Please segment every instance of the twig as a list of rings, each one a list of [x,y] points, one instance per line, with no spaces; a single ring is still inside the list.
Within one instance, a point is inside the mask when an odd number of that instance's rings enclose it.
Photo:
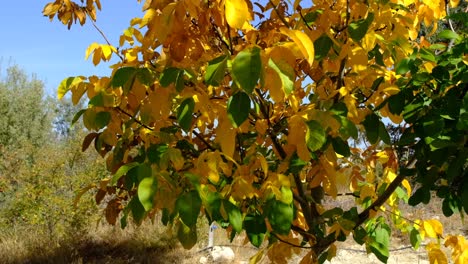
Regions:
[[[278,5],[274,5],[274,3],[270,0],[269,1],[269,3],[272,5],[275,12],[284,25],[288,28],[290,28],[290,25],[289,24],[282,15],[283,14],[280,14],[277,8],[279,4],[281,3],[279,2],[278,1]]]
[[[313,31],[314,30],[310,27],[305,19],[305,18],[302,13],[302,10],[300,10],[299,13],[301,18],[306,26],[309,30]]]
[[[148,126],[144,124],[139,120],[131,114],[127,112],[119,107],[114,108],[116,109],[120,112],[129,117],[137,123],[143,127],[149,130],[154,131],[154,128]]]
[[[93,26],[100,34],[104,39],[109,46],[113,46],[108,39],[104,33],[97,25],[93,19],[91,19],[91,16],[87,13],[89,12],[85,11],[88,17],[89,17],[91,22]],[[118,53],[115,53],[122,61],[126,60]]]
[[[273,233],[271,233],[274,237],[280,241],[293,247],[301,248],[306,249],[311,249],[314,247],[309,246],[305,246],[297,245],[295,244],[280,238],[279,236]]]
[[[211,146],[211,144],[206,141],[199,133],[194,130],[192,130],[192,133],[204,143],[207,147],[209,149],[212,151],[216,150],[215,149],[215,148]]]
[[[449,5],[449,0],[445,0],[445,7],[448,21],[450,28],[452,32],[456,33],[455,29],[454,28],[451,20],[449,16],[450,16]],[[454,44],[454,39],[451,39],[448,46],[447,50],[450,51]]]

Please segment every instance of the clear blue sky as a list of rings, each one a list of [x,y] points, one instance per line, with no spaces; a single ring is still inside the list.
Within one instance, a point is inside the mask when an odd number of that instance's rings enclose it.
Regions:
[[[37,78],[44,81],[47,93],[54,96],[58,84],[65,78],[69,76],[82,75],[86,76],[93,75],[105,75],[110,73],[109,63],[102,63],[96,68],[92,63],[91,58],[87,62],[84,58],[86,49],[91,42],[106,43],[90,22],[84,25],[74,24],[70,30],[55,18],[52,22],[46,17],[42,16],[42,10],[45,4],[54,0],[32,0],[30,1],[3,1],[0,10],[0,27],[2,34],[0,41],[0,75],[5,78],[5,69],[10,65],[18,65],[29,74],[36,74]],[[123,30],[129,26],[130,19],[142,15],[141,6],[136,0],[101,0],[102,9],[97,15],[97,24],[114,45],[118,45],[118,39]]]

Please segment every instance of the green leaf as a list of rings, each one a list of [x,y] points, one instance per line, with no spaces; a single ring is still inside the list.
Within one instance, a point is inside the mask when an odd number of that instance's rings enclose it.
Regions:
[[[400,92],[400,93],[390,96],[387,102],[388,102],[388,107],[391,113],[397,115],[401,114],[402,110],[403,111],[405,104],[405,98],[404,94]]]
[[[176,77],[175,84],[176,91],[180,93],[185,87],[185,82],[184,78],[185,72],[186,71],[180,70]]]
[[[124,165],[120,167],[114,175],[111,180],[111,184],[114,185],[115,185],[120,178],[124,175],[128,173],[129,170],[140,165],[141,164],[137,162],[133,162]]]
[[[374,15],[373,13],[369,13],[366,19],[361,19],[357,21],[350,23],[350,24],[348,28],[348,32],[351,38],[356,42],[360,41],[366,34],[368,29],[370,25],[374,19]]]
[[[444,199],[442,205],[442,209],[444,216],[449,217],[453,215],[454,213],[458,213],[460,209],[457,200],[451,195],[450,195]]]
[[[416,250],[418,249],[422,240],[420,234],[416,228],[412,228],[411,232],[410,233],[410,242],[413,248]]]
[[[190,227],[196,224],[201,207],[201,200],[198,193],[195,191],[190,191],[192,192],[185,193],[180,196],[179,197],[176,202],[176,209],[179,213],[179,215],[182,220],[184,224]]]
[[[223,206],[228,216],[229,223],[230,223],[234,231],[238,232],[239,234],[242,230],[242,216],[240,211],[238,207],[233,204],[228,200],[223,200]]]
[[[159,144],[151,144],[149,148],[147,150],[147,156],[149,161],[154,164],[159,164],[159,162],[164,154],[168,149],[168,145],[163,143]]]
[[[66,78],[60,83],[57,91],[57,95],[59,100],[63,98],[63,97],[71,88],[73,86],[79,83],[83,80],[83,78],[79,76],[75,77],[70,77]]]
[[[431,74],[435,79],[441,83],[447,82],[451,79],[450,74],[446,67],[438,65],[439,66],[434,67]]]
[[[191,97],[189,97],[182,102],[177,111],[177,119],[181,128],[187,132],[189,132],[192,124],[193,113],[195,105],[195,100]]]
[[[306,141],[306,143],[308,147],[312,152],[315,151],[319,150],[326,142],[326,133],[322,126],[321,127],[320,123],[314,120],[311,120],[306,122],[307,126]]]
[[[153,175],[149,175],[149,177],[147,177],[143,178],[139,184],[138,189],[138,197],[146,212],[153,208],[154,197],[157,191],[157,179]]]
[[[360,226],[353,230],[353,237],[356,242],[360,245],[364,244],[365,243],[365,239],[368,235],[367,231],[362,227]]]
[[[222,215],[220,213],[221,203],[222,201],[220,196],[219,193],[215,192],[210,192],[212,191],[206,190],[209,192],[205,194],[206,195],[201,194],[202,201],[203,201],[204,208],[205,208],[208,214],[209,220],[210,222],[223,220],[222,219]],[[205,187],[207,190],[206,186]]]
[[[391,144],[391,140],[388,132],[384,124],[380,121],[379,122],[379,128],[378,126],[379,135],[380,139],[386,144]]]
[[[262,215],[254,215],[250,214],[245,217],[244,222],[244,228],[251,243],[253,245],[258,248],[259,247],[260,247],[263,242],[265,234],[267,231],[266,223]]]
[[[132,198],[133,199],[129,202],[128,206],[131,210],[134,221],[139,225],[141,224],[143,220],[146,215],[146,212],[143,206],[140,202],[138,198],[136,196]]]
[[[185,250],[186,249],[190,249],[196,244],[197,240],[197,229],[196,225],[190,226],[190,227],[183,224],[184,223],[179,223],[177,233],[177,237],[178,239],[181,243]]]
[[[288,167],[288,172],[293,173],[299,173],[306,164],[308,163],[299,158],[296,152],[292,155],[292,156],[290,160],[289,169]]]
[[[401,75],[407,73],[409,70],[410,72],[410,67],[411,59],[409,58],[404,58],[400,61],[399,61],[395,67],[395,73]]]
[[[88,109],[82,109],[76,113],[73,118],[71,123],[72,127],[86,111]]]
[[[144,85],[149,86],[151,86],[154,82],[154,76],[152,72],[152,71],[145,67],[141,68],[138,68],[136,74],[136,76],[139,82]]]
[[[377,142],[379,138],[379,130],[380,122],[378,116],[374,114],[367,115],[363,123],[364,127],[365,128],[367,137],[370,143],[373,144],[377,143]]]
[[[227,104],[227,108],[228,116],[231,121],[235,127],[238,127],[248,118],[250,109],[251,101],[249,96],[245,93],[241,91],[239,91],[230,98]]]
[[[328,54],[329,51],[333,44],[333,41],[329,38],[327,34],[322,34],[318,39],[314,41],[315,59],[317,60],[321,60],[325,58]]]
[[[111,114],[108,112],[104,112],[104,111],[96,113],[97,112],[93,109],[86,109],[88,110],[84,112],[83,117],[83,121],[85,125],[85,127],[91,130],[99,130],[105,127],[109,123],[111,118]]]
[[[129,86],[127,84],[132,82],[133,78],[135,78],[135,77],[137,73],[137,69],[134,67],[122,67],[117,70],[112,77],[110,84],[112,88]],[[127,93],[130,89],[124,89]]]
[[[390,234],[387,228],[384,228],[379,225],[374,231],[375,231],[375,243],[371,243],[370,248],[371,246],[371,250],[376,256],[379,260],[385,263],[387,262],[389,255],[389,240]]]
[[[276,197],[276,199],[286,204],[291,204],[293,201],[293,193],[291,189],[291,188],[283,186],[282,186],[280,190],[281,190],[281,197]]]
[[[355,139],[357,139],[358,135],[358,132],[355,124],[351,121],[345,116],[339,115],[334,115],[334,118],[338,120],[340,122],[341,126],[339,130],[340,134],[344,137],[342,138],[347,138],[351,137]]]
[[[440,32],[437,37],[439,38],[446,39],[459,39],[460,37],[457,33],[451,30],[444,30]]]
[[[159,81],[161,86],[164,87],[168,87],[171,83],[175,83],[179,74],[181,70],[177,68],[171,67],[165,69],[164,70],[161,75]]]
[[[261,49],[257,47],[252,47],[254,48],[246,49],[238,53],[232,63],[232,73],[234,81],[246,92],[251,95],[260,77],[262,66],[260,54]]]
[[[422,202],[422,203],[426,204],[429,202],[431,195],[430,196],[430,191],[426,188],[420,187],[422,188],[417,189],[413,195],[409,198],[408,203],[409,205],[414,206],[415,206]]]
[[[265,210],[266,214],[274,232],[279,234],[286,235],[290,232],[291,226],[293,219],[293,209],[292,204],[286,204],[282,202],[275,199],[270,199],[267,203]]]
[[[209,85],[218,86],[225,76],[225,72],[227,67],[227,60],[228,56],[227,55],[223,55],[221,56],[216,58],[209,62],[206,70],[205,77],[205,82]]]
[[[351,156],[349,155],[351,154],[350,149],[348,143],[339,137],[335,137],[337,138],[332,138],[332,144],[335,151],[337,153],[345,157]]]
[[[280,62],[276,63],[271,59],[269,61],[269,65],[278,75],[279,76],[282,83],[282,87],[286,95],[288,95],[293,91],[294,87],[294,74],[295,76],[294,70],[289,64]]]

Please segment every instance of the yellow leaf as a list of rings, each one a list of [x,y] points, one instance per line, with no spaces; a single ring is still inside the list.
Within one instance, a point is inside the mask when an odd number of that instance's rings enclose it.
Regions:
[[[62,81],[59,86],[57,92],[57,96],[60,101],[66,93],[71,89],[78,84],[80,84],[84,78],[79,76],[80,77],[70,77],[63,80]]]
[[[314,251],[310,250],[309,251],[301,260],[299,264],[311,264],[316,263],[316,260],[314,260],[312,252]]]
[[[442,236],[443,232],[443,226],[438,220],[433,219],[429,220],[423,221],[423,225],[425,232],[429,237],[436,238]]]
[[[87,60],[91,53],[92,54],[95,50],[95,49],[99,48],[99,44],[94,42],[95,43],[93,43],[87,48],[85,56],[85,60]]]
[[[453,8],[457,7],[459,4],[460,0],[450,0],[450,7]]]
[[[280,32],[285,35],[292,39],[294,43],[298,46],[301,51],[301,52],[304,57],[309,63],[311,65],[312,65],[314,58],[315,54],[314,47],[312,40],[303,32],[298,30],[293,30],[283,27],[281,29],[280,27]]]
[[[225,7],[226,19],[229,25],[234,28],[239,29],[241,29],[247,21],[251,19],[251,17],[247,3],[243,0],[226,0]]]
[[[217,138],[217,142],[221,145],[221,149],[223,153],[227,156],[232,158],[234,154],[235,148],[236,136],[236,132],[227,118],[223,119],[225,120],[220,121],[219,127],[217,128],[216,132],[218,136]]]
[[[404,179],[402,182],[403,187],[405,187],[406,188],[408,197],[412,196],[411,195],[412,189],[408,181],[409,180]]]
[[[254,264],[258,263],[262,260],[264,253],[264,252],[266,248],[263,248],[256,253],[256,254],[251,257],[250,256],[249,263],[250,264]]]
[[[101,45],[103,59],[107,61],[111,58],[112,52],[116,52],[116,50],[113,46],[109,45]]]
[[[95,66],[98,65],[101,59],[102,55],[102,49],[103,48],[99,47],[94,50],[93,59],[93,63]]]
[[[389,158],[386,152],[387,151],[381,151],[376,154],[376,155],[380,163],[384,164],[388,162]]]
[[[75,105],[77,105],[82,97],[86,91],[88,87],[88,83],[82,82],[79,83],[79,84],[72,87],[72,103]]]
[[[375,44],[376,36],[374,31],[371,31],[365,35],[362,41],[362,45],[364,49],[368,52],[372,50],[374,48]]]
[[[428,252],[429,262],[432,264],[447,264],[448,262],[447,258],[443,251],[440,248],[440,246],[434,243],[429,243],[426,247],[426,248]]]
[[[270,68],[266,68],[265,81],[265,87],[268,87],[269,93],[273,101],[277,103],[282,103],[284,100],[285,94],[283,88],[282,90],[282,85],[281,80],[277,72]]]
[[[166,156],[167,154],[170,161],[171,161],[174,168],[177,171],[182,169],[184,165],[184,161],[185,161],[180,150],[180,149],[173,148],[169,148],[166,153]]]
[[[362,48],[358,46],[352,48],[351,53],[349,56],[349,64],[352,65],[353,71],[354,71],[358,72],[367,70],[368,59],[367,52]]]
[[[49,3],[44,7],[43,11],[43,15],[46,16],[54,15],[60,9],[61,5],[57,3]]]
[[[307,131],[307,127],[302,117],[295,115],[290,120],[289,124],[289,128],[288,143],[297,147],[297,153],[300,159],[305,160],[305,161],[310,159],[310,153],[307,147],[306,140],[305,141]]]
[[[156,10],[152,9],[147,9],[145,13],[139,24],[140,28],[141,28],[147,25],[153,20],[156,15]]]

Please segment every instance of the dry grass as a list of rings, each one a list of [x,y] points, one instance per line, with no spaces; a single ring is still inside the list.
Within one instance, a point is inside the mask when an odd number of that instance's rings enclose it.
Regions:
[[[52,239],[46,236],[36,235],[32,229],[29,233],[24,230],[15,233],[7,234],[2,234],[0,238],[0,262],[5,263],[180,263],[188,254],[178,247],[176,240],[165,232],[161,226],[146,223],[138,228],[132,227],[122,230],[118,227],[113,227],[105,225],[101,225],[96,229],[91,229],[90,232],[83,234],[75,234],[59,239]]]
[[[199,217],[198,236],[199,243],[192,249],[188,251],[182,248],[175,237],[175,232],[165,227],[158,221],[154,223],[146,222],[140,227],[130,226],[124,230],[117,227],[102,224],[97,227],[93,226],[85,232],[67,235],[57,238],[42,232],[33,226],[18,230],[8,230],[8,232],[0,232],[0,263],[179,263],[186,264],[199,262],[200,257],[207,255],[207,251],[202,250],[207,247],[208,235],[208,224],[204,217]],[[420,205],[415,207],[403,206],[402,210],[404,216],[410,219],[438,219],[444,226],[444,234],[467,234],[468,226],[458,214],[448,218],[444,217],[440,212],[441,201],[434,197],[429,205]],[[220,228],[215,232],[214,245],[229,245],[235,253],[236,257],[233,263],[246,263],[250,257],[258,251],[247,242],[244,235],[237,236],[231,244],[225,231]],[[393,249],[409,245],[408,235],[394,231],[391,248]],[[346,208],[354,205],[353,200],[339,198],[334,205]],[[427,259],[423,250],[417,254],[409,249],[400,253],[400,259],[406,255],[419,254],[418,261]],[[339,248],[352,248],[358,251],[358,249],[350,236],[347,241],[338,245]],[[272,263],[268,259],[264,258],[261,263]],[[352,256],[344,255],[342,257],[347,259]],[[337,261],[331,263],[341,263],[338,256]],[[295,258],[291,263],[301,259]],[[365,256],[365,253],[358,253]]]

